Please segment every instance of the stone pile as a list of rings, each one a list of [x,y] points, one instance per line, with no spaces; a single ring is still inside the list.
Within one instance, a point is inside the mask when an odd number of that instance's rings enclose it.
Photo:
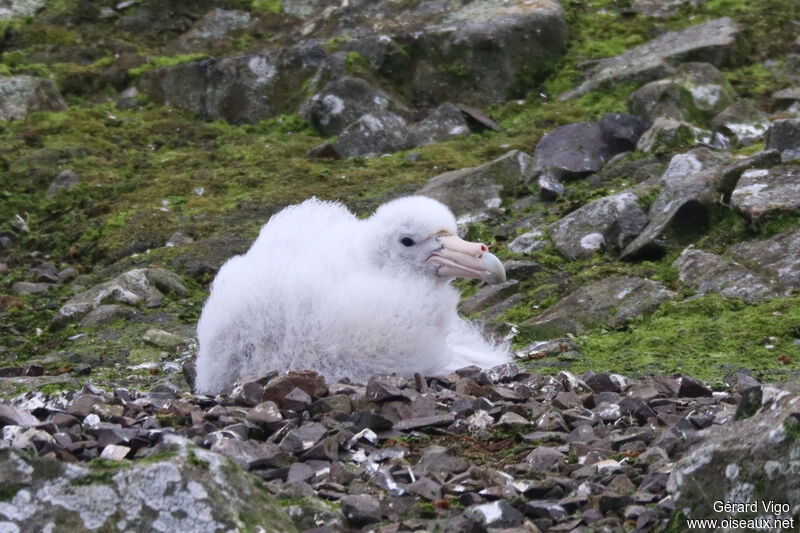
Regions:
[[[345,527],[388,531],[419,530],[460,531],[565,531],[633,527],[642,532],[664,528],[676,506],[666,487],[674,462],[704,435],[706,427],[729,425],[735,418],[747,417],[779,394],[775,387],[763,386],[746,372],[731,374],[728,389],[715,392],[691,376],[651,376],[636,381],[617,374],[587,372],[579,376],[566,371],[553,376],[526,373],[513,363],[487,370],[468,367],[446,376],[406,379],[393,376],[374,376],[365,385],[345,382],[329,384],[318,374],[303,370],[246,382],[217,397],[191,396],[167,381],[144,393],[120,388],[109,391],[92,386],[53,395],[30,391],[0,405],[1,446],[28,460],[86,464],[90,473],[100,467],[124,472],[157,458],[185,472],[186,457],[227,457],[233,464],[261,479],[270,493],[296,502],[286,509],[300,530],[335,531]],[[43,499],[42,480],[30,476],[15,485],[10,504],[27,497],[29,506]],[[543,347],[534,346],[520,354],[537,360],[561,345],[550,343]],[[172,463],[163,452],[178,443],[183,451]],[[14,521],[7,508],[0,504],[0,514]],[[103,483],[88,474],[88,483]],[[25,462],[6,462],[24,469]]]

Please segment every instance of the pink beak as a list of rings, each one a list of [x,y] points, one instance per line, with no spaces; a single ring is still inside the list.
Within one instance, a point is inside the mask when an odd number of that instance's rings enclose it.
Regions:
[[[491,284],[501,283],[507,280],[503,265],[496,256],[488,252],[488,248],[484,244],[465,241],[457,236],[448,234],[436,237],[437,242],[441,243],[441,247],[425,260],[437,267],[437,276],[448,278],[459,277],[480,279]]]

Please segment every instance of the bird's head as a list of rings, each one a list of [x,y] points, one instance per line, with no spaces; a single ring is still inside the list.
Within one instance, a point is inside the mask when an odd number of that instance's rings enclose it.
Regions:
[[[380,269],[396,271],[400,273],[420,273],[444,280],[460,277],[481,279],[492,284],[504,282],[506,278],[504,267],[498,258],[489,252],[485,244],[468,242],[458,237],[455,218],[447,207],[434,199],[420,196],[409,196],[392,201],[381,206],[366,222],[369,228],[368,237],[373,260]]]

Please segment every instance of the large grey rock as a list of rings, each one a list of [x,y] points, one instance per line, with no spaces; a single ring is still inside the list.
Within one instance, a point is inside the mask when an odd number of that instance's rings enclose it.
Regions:
[[[460,304],[459,309],[464,315],[470,315],[499,303],[506,299],[510,295],[516,291],[519,281],[511,279],[503,283],[495,285],[488,285],[480,289],[474,294]]]
[[[156,68],[144,74],[140,81],[140,89],[156,102],[194,112],[203,118],[213,120],[222,118],[234,123],[255,123],[285,112],[294,112],[303,94],[296,90],[313,76],[325,61],[326,53],[318,43],[311,43],[304,46],[282,48],[260,54],[245,54],[217,59],[209,59],[184,63],[175,66]]]
[[[748,241],[737,244],[730,249],[730,255],[737,260],[777,282],[782,288],[791,289],[800,288],[800,230],[792,229],[765,240],[757,241]]]
[[[689,121],[705,121],[719,113],[734,102],[734,92],[717,68],[708,63],[690,62],[678,66],[675,74],[669,78],[648,83],[632,94],[629,100],[629,105],[633,113],[646,119],[653,120],[661,115]]]
[[[365,114],[346,128],[333,143],[333,149],[342,157],[375,157],[413,147],[407,123],[402,117],[390,111],[384,110],[377,110],[372,113]]]
[[[782,119],[774,121],[767,132],[766,141],[766,149],[774,149],[779,151],[783,162],[800,159],[800,119]]]
[[[388,110],[403,116],[405,111],[386,93],[373,87],[363,79],[346,76],[325,84],[322,90],[312,96],[301,112],[302,116],[311,122],[318,131],[324,136],[337,135],[349,125],[366,114],[377,113]]]
[[[0,450],[0,483],[10,490],[0,505],[0,521],[5,531],[28,533],[51,531],[87,532],[100,530],[110,532],[145,531],[186,531],[212,533],[239,530],[247,523],[258,524],[260,530],[278,532],[296,531],[294,524],[285,512],[263,488],[258,479],[240,469],[223,456],[195,446],[177,437],[167,437],[173,444],[161,446],[162,458],[148,462],[122,463],[118,466],[74,464],[28,455],[24,456],[13,450]]]
[[[561,300],[538,316],[524,323],[528,327],[554,333],[559,329],[564,333],[582,333],[585,328],[597,326],[622,327],[634,318],[650,313],[664,302],[673,298],[676,294],[667,289],[662,283],[646,279],[633,277],[605,278],[604,279],[579,289]]]
[[[287,45],[259,54],[246,54],[215,60],[198,61],[151,70],[142,77],[139,85],[155,101],[192,111],[207,119],[223,118],[233,122],[256,122],[283,113],[294,113],[304,94],[300,88],[310,82],[312,92],[328,81],[353,70],[350,54],[358,54],[357,69],[370,71],[403,94],[416,106],[433,107],[449,100],[480,107],[505,101],[530,89],[543,74],[536,66],[561,56],[566,49],[566,28],[561,5],[554,0],[540,0],[536,2],[491,0],[465,4],[455,0],[430,3],[350,2],[343,5],[317,1],[297,0],[284,8],[309,20],[306,26],[288,23],[275,34],[275,39]],[[333,50],[327,51],[322,45],[325,39]],[[308,33],[320,27],[312,39]]]
[[[776,167],[771,169],[754,169],[746,171],[742,174],[731,196],[731,204],[753,220],[757,220],[767,215],[793,210],[800,207],[800,164],[795,163]]]
[[[724,165],[730,158],[729,154],[717,154],[705,148],[696,148],[686,153],[674,156],[658,183],[661,190],[648,212],[649,223],[642,233],[623,250],[622,256],[629,258],[662,253],[665,247],[661,234],[670,226],[677,232],[685,231],[696,232],[707,223],[707,210],[709,205],[717,201],[719,196],[717,189]]]
[[[624,192],[619,194],[602,198],[589,203],[549,226],[549,234],[556,248],[564,255],[573,260],[583,259],[592,255],[602,248],[607,246],[615,250],[621,250],[640,233],[648,223],[647,216],[638,205],[639,199],[633,192]]]
[[[688,60],[707,62],[717,66],[722,66],[729,62],[736,48],[736,41],[739,31],[737,26],[728,16],[673,32],[665,33],[643,45],[629,50],[618,56],[602,59],[586,74],[586,80],[578,87],[559,96],[564,100],[584,94],[596,88],[624,83],[635,82],[641,83],[666,77],[674,72],[673,64]]]
[[[423,146],[447,140],[454,137],[469,135],[470,130],[465,117],[457,106],[449,102],[445,102],[430,113],[425,119],[410,125],[409,130],[412,146]]]
[[[11,77],[0,76],[0,120],[23,119],[30,113],[38,111],[61,111],[67,109],[67,105],[54,82],[48,79],[25,75],[20,75]]]
[[[492,161],[477,167],[461,169],[444,173],[431,179],[418,193],[439,200],[449,207],[457,217],[463,219],[478,216],[488,210],[499,208],[502,203],[502,198],[530,182],[534,170],[533,159],[522,151],[514,150]]]
[[[566,50],[567,34],[561,4],[552,0],[540,0],[536,2],[492,0],[468,3],[452,0],[425,2],[390,19],[381,28],[383,34],[372,38],[371,47],[374,51],[363,51],[378,71],[394,83],[405,88],[415,106],[433,106],[449,100],[480,107],[503,102],[532,88],[539,74],[535,66],[558,57]],[[385,35],[390,35],[393,42],[386,42]]]
[[[98,308],[104,303],[111,302],[133,306],[142,302],[149,306],[155,306],[160,305],[164,293],[174,292],[180,295],[185,294],[186,290],[179,276],[164,269],[159,268],[133,269],[111,280],[95,286],[70,298],[59,310],[53,318],[53,325],[57,327],[82,317],[91,311]]]
[[[0,6],[0,21],[33,16],[38,10],[43,8],[46,4],[46,0],[5,0]]]
[[[800,476],[796,475],[800,453],[800,388],[795,382],[772,389],[774,401],[765,401],[763,406],[753,417],[721,426],[715,426],[698,434],[704,440],[688,452],[672,468],[666,487],[674,502],[676,510],[688,519],[741,519],[761,517],[765,519],[794,519],[793,526],[788,525],[772,528],[776,530],[796,527],[800,508]],[[788,506],[788,511],[782,509],[772,513],[764,508],[771,502]],[[746,505],[726,509],[708,504],[715,501]],[[685,528],[685,523],[680,520],[675,522],[678,529]]]
[[[554,171],[557,178],[581,177],[597,171],[614,155],[620,151],[613,148],[606,143],[600,125],[596,123],[579,122],[561,126],[544,135],[537,144],[534,153],[534,163],[538,169]]]
[[[238,32],[252,27],[258,20],[251,17],[250,13],[245,11],[227,10],[216,8],[209,12],[194,24],[191,29],[166,46],[166,51],[170,54],[195,53],[202,52],[220,52],[231,45],[233,36]]]
[[[680,280],[687,285],[693,287],[701,294],[708,294],[712,293],[731,298],[739,298],[748,303],[755,303],[763,301],[778,295],[775,285],[760,275],[735,262],[712,253],[707,253],[690,246],[681,253],[672,266],[679,270]]]

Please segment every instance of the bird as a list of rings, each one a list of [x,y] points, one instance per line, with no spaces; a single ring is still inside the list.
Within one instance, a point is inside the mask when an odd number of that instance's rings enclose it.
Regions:
[[[341,203],[313,198],[279,211],[268,220],[247,253],[229,258],[216,275],[197,324],[198,344],[195,391],[206,395],[230,391],[237,381],[256,379],[274,371],[313,370],[333,382],[345,378],[362,384],[375,375],[443,375],[472,364],[487,369],[510,361],[509,344],[485,338],[480,326],[457,315],[460,292],[449,282],[457,277],[478,279],[494,285],[507,280],[502,262],[483,245],[459,238],[454,214],[442,202],[423,196],[406,196],[382,204],[367,218],[358,218]]]

